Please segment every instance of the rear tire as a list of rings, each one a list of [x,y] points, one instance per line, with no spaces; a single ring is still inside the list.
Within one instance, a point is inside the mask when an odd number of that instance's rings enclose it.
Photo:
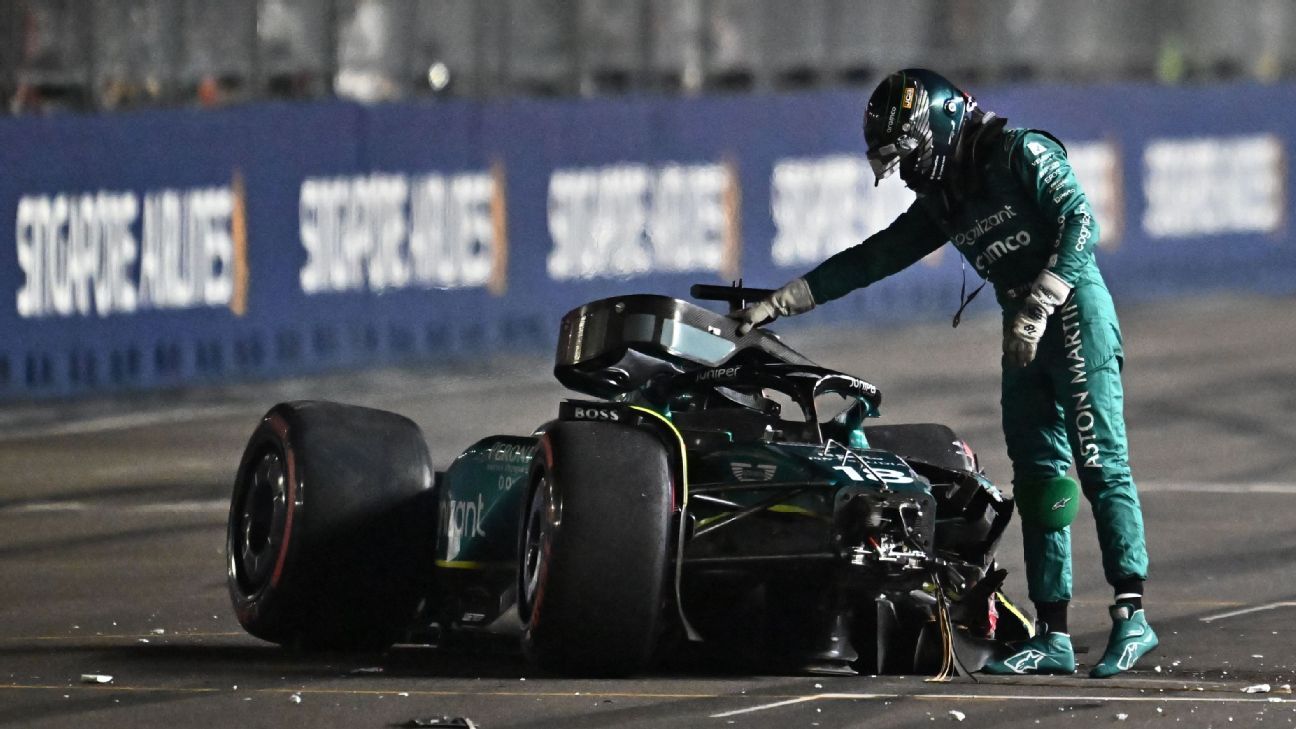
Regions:
[[[286,646],[326,650],[382,649],[390,645],[408,629],[427,586],[422,575],[429,574],[435,531],[432,465],[422,433],[412,421],[390,412],[326,402],[297,402],[278,404],[265,415],[247,444],[234,486],[227,532],[228,588],[239,621],[251,635]]]
[[[544,670],[567,674],[598,675],[627,675],[643,669],[653,657],[662,625],[664,589],[669,571],[670,528],[673,503],[670,467],[666,449],[654,435],[628,426],[590,422],[560,422],[547,431],[542,442],[544,457],[537,470],[523,520],[519,577],[519,612],[524,623],[523,648],[529,660]]]

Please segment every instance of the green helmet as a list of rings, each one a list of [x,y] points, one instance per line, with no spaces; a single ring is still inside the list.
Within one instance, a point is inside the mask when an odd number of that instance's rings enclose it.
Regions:
[[[927,69],[909,68],[891,74],[882,81],[869,98],[863,121],[863,131],[868,150],[867,155],[878,183],[898,167],[904,183],[918,194],[932,193],[952,175],[955,158],[966,123],[976,105],[975,100],[938,74]]]

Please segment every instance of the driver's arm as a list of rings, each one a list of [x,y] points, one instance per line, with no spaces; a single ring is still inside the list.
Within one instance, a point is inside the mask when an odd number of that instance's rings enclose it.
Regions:
[[[1073,288],[1077,285],[1085,267],[1092,258],[1099,238],[1099,228],[1089,203],[1070,165],[1063,146],[1047,134],[1027,132],[1014,149],[1011,162],[1011,170],[1046,220],[1058,222],[1058,237],[1054,244],[1055,254],[1049,260],[1046,270]]]
[[[921,201],[916,201],[887,227],[859,243],[832,256],[804,276],[816,305],[826,303],[902,270],[939,248],[947,239]]]

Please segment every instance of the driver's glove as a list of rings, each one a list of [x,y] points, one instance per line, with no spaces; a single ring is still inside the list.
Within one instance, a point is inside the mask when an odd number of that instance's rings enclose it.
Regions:
[[[730,315],[739,320],[738,335],[745,335],[754,327],[763,325],[780,317],[800,314],[815,308],[815,303],[808,284],[804,278],[796,278],[763,299]]]
[[[1073,287],[1050,271],[1044,270],[1033,282],[1022,306],[1013,323],[1005,332],[1003,350],[1007,363],[1023,368],[1034,359],[1038,345],[1046,327],[1048,317],[1067,299]]]

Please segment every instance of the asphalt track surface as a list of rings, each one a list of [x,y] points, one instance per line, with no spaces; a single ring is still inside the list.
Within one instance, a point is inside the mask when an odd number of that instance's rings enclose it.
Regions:
[[[703,667],[620,680],[566,680],[535,675],[517,656],[496,652],[446,654],[404,647],[383,655],[297,656],[242,634],[229,606],[222,563],[226,500],[238,454],[257,417],[277,399],[334,398],[397,410],[419,421],[441,463],[480,436],[495,432],[524,432],[551,416],[563,391],[551,381],[546,357],[442,366],[436,371],[398,370],[71,404],[7,407],[0,420],[0,727],[386,727],[443,715],[468,717],[481,727],[893,727],[961,721],[963,726],[1223,726],[1296,723],[1296,624],[1296,331],[1295,300],[1228,297],[1125,307],[1127,413],[1135,472],[1142,492],[1153,564],[1147,607],[1163,646],[1135,671],[1105,682],[1081,677],[928,682],[921,678],[741,676]],[[947,326],[788,335],[789,342],[823,363],[861,375],[882,387],[884,422],[950,422],[978,450],[991,477],[1005,483],[1008,475],[998,423],[997,321],[981,316],[953,332]],[[1100,656],[1106,635],[1108,591],[1100,572],[1088,509],[1077,520],[1073,631],[1083,665]],[[1023,594],[1019,541],[1013,528],[1000,553],[1013,570],[1008,590]],[[112,676],[109,683],[83,683],[82,674]],[[1245,693],[1256,684],[1269,684],[1268,693]]]

